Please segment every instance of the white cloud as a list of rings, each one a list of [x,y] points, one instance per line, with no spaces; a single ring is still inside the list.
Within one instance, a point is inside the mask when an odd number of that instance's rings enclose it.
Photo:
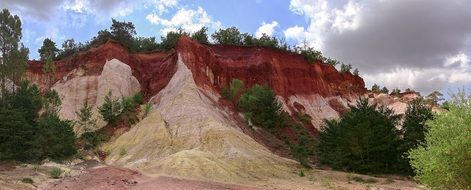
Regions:
[[[177,6],[179,2],[177,1],[179,0],[152,0],[145,3],[145,6],[152,6],[158,11],[157,14],[161,15],[168,12],[170,8],[173,8]]]
[[[383,0],[379,1],[361,0],[346,0],[338,1],[316,0],[290,0],[290,10],[294,13],[306,17],[307,26],[293,26],[284,30],[285,37],[300,43],[305,39],[310,46],[322,51],[325,55],[353,65],[359,69],[369,87],[374,83],[385,85],[389,88],[412,88],[424,92],[429,92],[433,90],[445,90],[451,86],[471,86],[471,57],[471,26],[467,23],[471,22],[471,14],[467,8],[471,6],[470,2],[461,0],[451,0],[447,1],[437,0]]]
[[[400,68],[402,69],[397,69],[387,72],[381,72],[373,74],[365,74],[361,76],[365,79],[366,86],[370,87],[376,83],[382,86],[386,86],[391,89],[396,88],[404,89],[409,88],[421,91],[422,93],[427,94],[433,91],[437,90],[441,91],[445,91],[452,85],[462,85],[471,83],[471,75],[469,71],[457,68],[451,69],[432,68],[426,69],[422,69]]]
[[[286,38],[289,39],[293,39],[299,42],[304,40],[305,32],[305,31],[304,27],[298,26],[297,25],[289,28],[288,28],[283,32]]]
[[[466,68],[471,67],[468,64],[470,61],[469,57],[465,54],[463,53],[459,53],[455,55],[450,57],[447,57],[445,61],[444,66],[447,67],[452,66],[457,64],[462,68]]]
[[[219,21],[214,21],[201,6],[196,9],[190,9],[182,8],[175,13],[171,18],[167,19],[155,13],[148,14],[146,17],[147,20],[153,24],[162,25],[161,34],[165,34],[170,31],[174,31],[180,28],[188,32],[192,33],[197,31],[205,26],[211,28],[220,28],[221,24]]]
[[[257,29],[256,33],[256,37],[259,38],[264,34],[269,35],[267,36],[272,36],[274,32],[276,27],[280,27],[279,26],[278,22],[274,21],[273,21],[270,23],[262,22],[262,25]]]
[[[334,9],[333,12],[333,19],[332,28],[338,32],[342,32],[345,30],[354,30],[358,27],[360,22],[359,18],[359,14],[361,9],[359,4],[352,1],[351,1],[345,5],[343,9]]]

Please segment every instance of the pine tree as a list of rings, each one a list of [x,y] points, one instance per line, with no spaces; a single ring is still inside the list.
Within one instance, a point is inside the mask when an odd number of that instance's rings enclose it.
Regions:
[[[16,15],[12,16],[7,9],[3,9],[0,15],[0,93],[1,103],[5,104],[5,98],[7,91],[7,80],[13,80],[13,82],[20,82],[23,75],[27,68],[27,62],[29,50],[19,43],[22,37],[21,26],[21,22],[20,18]]]
[[[48,38],[47,38],[45,39],[44,39],[42,47],[39,50],[38,48],[38,52],[42,61],[45,61],[49,59],[54,60],[55,60],[56,57],[59,51],[59,50],[56,46],[55,42]]]
[[[122,109],[119,100],[113,100],[111,91],[110,90],[106,96],[105,95],[104,101],[105,101],[103,105],[98,108],[100,114],[102,115],[103,119],[109,123],[114,124],[117,120],[120,114]]]
[[[92,129],[96,127],[96,120],[91,118],[93,118],[93,116],[92,107],[87,103],[89,102],[85,102],[82,108],[76,114],[78,115],[79,119],[77,122],[80,128],[84,133],[88,132]]]

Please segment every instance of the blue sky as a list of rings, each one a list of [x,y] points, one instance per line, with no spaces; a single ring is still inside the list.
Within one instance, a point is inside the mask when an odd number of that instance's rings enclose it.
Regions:
[[[410,88],[418,90],[425,94],[437,89],[446,92],[460,87],[471,88],[471,66],[470,62],[471,44],[471,13],[468,9],[471,5],[470,0],[281,0],[106,0],[0,0],[1,8],[8,8],[11,12],[20,16],[23,22],[23,42],[30,50],[30,59],[38,58],[37,50],[41,45],[44,38],[52,38],[59,46],[66,39],[73,38],[77,41],[82,42],[89,40],[100,30],[110,28],[111,18],[134,22],[139,36],[156,36],[159,40],[161,35],[180,27],[189,32],[193,32],[204,26],[209,27],[210,33],[220,28],[235,26],[243,32],[247,32],[257,35],[264,33],[284,38],[293,45],[297,45],[306,40],[310,46],[322,51],[324,55],[334,58],[358,68],[367,85],[371,86],[374,82],[391,88]]]

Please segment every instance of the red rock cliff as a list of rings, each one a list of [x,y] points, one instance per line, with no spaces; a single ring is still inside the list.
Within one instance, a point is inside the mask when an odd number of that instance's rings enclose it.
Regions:
[[[362,78],[348,73],[340,73],[332,66],[320,63],[310,64],[300,55],[266,47],[251,47],[220,45],[203,45],[187,37],[182,37],[178,42],[176,50],[183,60],[192,71],[193,75],[199,86],[209,87],[217,91],[235,78],[243,80],[248,87],[254,84],[266,84],[273,88],[276,94],[285,97],[292,95],[317,94],[324,96],[343,96],[363,94],[367,93]],[[97,75],[101,72],[106,61],[115,58],[131,66],[133,73],[137,78],[146,93],[155,94],[166,85],[175,71],[176,56],[173,51],[136,54],[131,54],[122,46],[118,43],[110,40],[105,44],[74,56],[69,57],[56,62],[56,71],[54,79],[58,80],[65,76],[74,69],[80,67],[84,68],[88,75]],[[40,61],[29,61],[29,77],[38,83],[44,85],[44,78]]]
[[[98,47],[93,48],[88,51],[66,58],[62,60],[56,61],[56,72],[52,79],[55,81],[59,80],[73,70],[77,68],[81,67],[85,70],[87,75],[98,75],[102,72],[105,61],[115,58],[129,65],[133,69],[133,74],[139,81],[143,89],[144,93],[152,95],[158,92],[165,86],[176,71],[175,63],[176,61],[176,57],[173,51],[135,54],[129,53],[126,48],[125,48],[117,42],[110,40],[108,42]],[[47,86],[42,68],[42,63],[39,61],[29,61],[29,69],[28,76],[35,82],[43,87]]]
[[[319,94],[323,96],[344,96],[364,94],[366,90],[363,79],[350,73],[339,73],[333,66],[321,63],[309,64],[305,58],[299,55],[265,47],[251,47],[220,45],[202,45],[187,37],[181,37],[176,48],[183,60],[192,71],[196,82],[201,86],[213,86],[218,90],[235,78],[243,80],[247,86],[251,86],[255,84],[263,84],[268,85],[273,88],[276,94],[285,97],[292,95]]]

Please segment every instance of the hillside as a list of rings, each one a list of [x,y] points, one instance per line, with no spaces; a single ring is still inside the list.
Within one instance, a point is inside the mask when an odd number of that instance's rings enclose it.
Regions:
[[[76,120],[78,112],[85,102],[95,108],[103,104],[104,95],[110,90],[116,98],[130,96],[140,91],[153,107],[148,116],[132,126],[114,131],[114,137],[100,148],[107,154],[103,162],[113,167],[133,169],[149,177],[167,176],[175,178],[261,187],[274,181],[281,183],[268,188],[308,189],[312,187],[322,187],[321,182],[312,183],[298,178],[298,173],[302,168],[297,161],[293,160],[279,135],[275,135],[261,128],[247,124],[231,105],[221,98],[219,91],[233,79],[241,79],[248,88],[256,84],[266,85],[274,91],[284,110],[292,116],[306,114],[312,119],[301,126],[308,131],[310,136],[315,139],[324,119],[338,118],[358,98],[367,94],[363,79],[348,72],[340,73],[332,66],[321,63],[309,64],[305,58],[299,55],[266,47],[252,47],[221,45],[204,45],[184,36],[180,38],[175,49],[170,51],[131,54],[117,42],[111,40],[100,46],[56,62],[57,69],[51,81],[42,71],[40,61],[30,61],[28,77],[44,89],[51,88],[57,91],[62,101],[62,108],[59,114],[63,119]],[[292,140],[297,141],[296,128],[287,128],[282,130]],[[95,116],[99,121],[96,130],[107,125],[95,112]],[[293,181],[298,181],[298,185],[289,187]],[[370,101],[379,101],[373,96]],[[76,128],[77,135],[83,132]],[[317,175],[308,171],[309,176]]]

